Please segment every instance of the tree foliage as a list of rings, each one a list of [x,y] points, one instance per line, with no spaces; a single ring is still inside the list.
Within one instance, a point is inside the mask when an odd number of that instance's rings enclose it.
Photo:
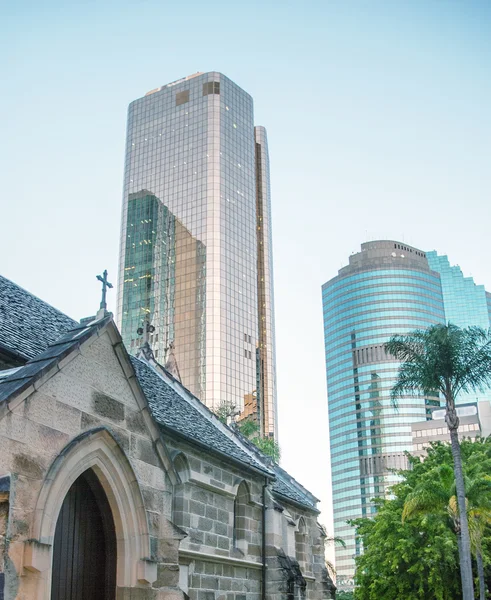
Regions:
[[[483,391],[491,382],[491,334],[479,327],[460,328],[450,323],[446,325],[434,325],[425,330],[417,330],[405,335],[393,336],[385,346],[386,351],[401,361],[397,382],[392,391],[393,400],[405,393],[423,392],[426,396],[440,393],[448,401],[449,397],[455,399],[460,392]]]
[[[429,448],[425,461],[409,456],[412,469],[401,473],[401,481],[391,488],[393,498],[373,500],[379,510],[373,519],[363,518],[352,522],[365,550],[357,559],[355,600],[458,600],[462,598],[457,542],[455,531],[455,506],[449,506],[455,487],[452,475],[452,453],[448,444],[434,444]],[[461,446],[466,482],[474,500],[469,497],[469,516],[473,507],[486,502],[481,494],[489,494],[484,472],[489,468],[491,456],[491,439],[472,442],[468,440],[462,441]],[[489,526],[484,515],[475,513],[480,520],[479,542],[488,584],[491,577],[491,538]],[[478,472],[478,465],[482,465],[482,478]]]

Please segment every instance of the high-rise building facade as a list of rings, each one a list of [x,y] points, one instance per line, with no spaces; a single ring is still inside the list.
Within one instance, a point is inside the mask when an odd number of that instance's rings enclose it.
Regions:
[[[224,402],[235,405],[242,412],[248,404],[248,413],[258,420],[265,435],[275,435],[277,426],[269,168],[266,132],[263,127],[254,127],[252,97],[221,73],[212,72],[193,75],[153,90],[130,104],[128,113],[118,295],[118,321],[124,341],[131,353],[141,345],[141,330],[145,321],[155,327],[148,340],[158,361],[165,362],[168,351],[172,345],[182,383],[212,409]]]
[[[397,410],[391,405],[390,392],[396,380],[399,363],[385,353],[384,345],[393,334],[403,334],[438,323],[450,322],[462,327],[477,326],[489,329],[491,322],[491,295],[469,277],[465,277],[459,267],[451,266],[447,256],[440,256],[434,251],[426,252],[396,241],[376,241],[362,244],[361,251],[351,256],[347,266],[322,287],[331,452],[331,460],[335,535],[346,540],[346,548],[336,548],[336,570],[341,581],[351,580],[354,572],[354,557],[361,551],[352,528],[345,521],[374,513],[371,498],[384,495],[395,479],[392,469],[402,469],[407,465],[404,453],[412,450],[411,424],[432,418],[433,411],[442,403],[437,397],[407,396],[399,399]],[[465,403],[491,400],[491,389],[475,394],[459,394],[458,403]]]
[[[375,511],[370,499],[384,494],[387,486],[395,481],[391,469],[403,469],[407,464],[404,452],[412,447],[411,422],[425,419],[425,409],[438,403],[437,399],[414,396],[400,398],[397,411],[391,406],[390,391],[396,377],[399,364],[385,353],[384,346],[390,336],[444,322],[445,316],[439,275],[430,269],[424,252],[398,242],[381,241],[362,244],[361,252],[351,256],[348,265],[322,287],[330,436],[334,521],[334,533],[346,542],[346,547],[336,547],[336,572],[341,583],[352,578],[354,571],[354,556],[361,552],[352,527],[346,521],[357,517],[368,516]]]

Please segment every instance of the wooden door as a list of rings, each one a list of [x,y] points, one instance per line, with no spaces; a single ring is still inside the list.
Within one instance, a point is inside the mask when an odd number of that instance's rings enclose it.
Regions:
[[[89,470],[80,476],[71,487],[66,496],[59,515],[56,527],[53,554],[52,585],[51,600],[115,600],[116,562],[116,543],[113,519],[105,493],[95,474]]]

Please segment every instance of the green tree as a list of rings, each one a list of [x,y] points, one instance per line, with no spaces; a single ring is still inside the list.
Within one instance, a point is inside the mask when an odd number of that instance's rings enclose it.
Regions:
[[[235,404],[229,401],[222,401],[219,406],[214,409],[215,414],[222,423],[228,424],[236,418],[240,413],[240,412]]]
[[[373,519],[365,518],[352,521],[364,550],[362,555],[356,558],[356,582],[355,599],[363,600],[460,600],[462,596],[460,581],[457,540],[454,530],[458,517],[455,499],[451,507],[451,499],[455,491],[452,450],[449,445],[438,443],[429,448],[425,460],[409,456],[411,469],[400,473],[401,481],[391,488],[392,499],[375,499],[378,511]],[[491,438],[474,442],[466,440],[461,441],[461,450],[465,468],[466,485],[469,493],[468,512],[471,524],[474,507],[481,503],[486,507],[490,497],[485,474],[489,472],[491,455]],[[491,555],[491,538],[488,525],[484,524],[481,532],[480,543],[485,573],[489,566]]]
[[[392,391],[392,399],[396,405],[399,396],[410,393],[421,393],[425,395],[443,395],[446,405],[446,421],[450,434],[458,511],[460,538],[459,553],[463,600],[474,600],[471,554],[471,543],[466,509],[465,488],[460,447],[458,436],[459,419],[456,411],[455,400],[460,392],[467,392],[481,390],[491,382],[491,334],[476,326],[462,329],[452,324],[447,325],[434,325],[426,330],[414,331],[404,336],[393,336],[385,346],[386,352],[401,361],[397,381]]]
[[[471,543],[471,547],[476,557],[476,561],[478,574],[480,600],[485,600],[486,596],[486,589],[483,558],[483,542],[486,529],[491,523],[490,493],[491,479],[488,475],[473,482],[483,491],[482,501],[473,506],[468,509],[468,515]],[[469,493],[469,499],[473,495]],[[487,489],[483,486],[486,485]]]
[[[403,500],[406,493],[405,484],[395,485],[396,498],[392,500],[378,499],[374,501],[378,511],[373,519],[359,519],[353,522],[362,541],[364,550],[362,554],[356,558],[355,591],[355,600],[456,600],[461,598],[455,537],[448,528],[439,520],[430,518],[402,521]]]

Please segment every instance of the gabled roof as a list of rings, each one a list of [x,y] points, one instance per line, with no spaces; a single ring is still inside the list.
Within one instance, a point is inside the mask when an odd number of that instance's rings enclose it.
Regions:
[[[56,341],[62,334],[78,325],[78,323],[53,307],[4,277],[0,276],[0,348],[24,360],[32,359],[46,349],[48,345]]]
[[[317,508],[317,503],[319,500],[269,457],[267,456],[247,438],[241,434],[239,430],[235,430],[236,434],[249,449],[254,452],[257,457],[273,471],[275,478],[271,486],[273,493],[281,499],[292,502],[295,504],[307,507],[314,511],[319,512]]]

